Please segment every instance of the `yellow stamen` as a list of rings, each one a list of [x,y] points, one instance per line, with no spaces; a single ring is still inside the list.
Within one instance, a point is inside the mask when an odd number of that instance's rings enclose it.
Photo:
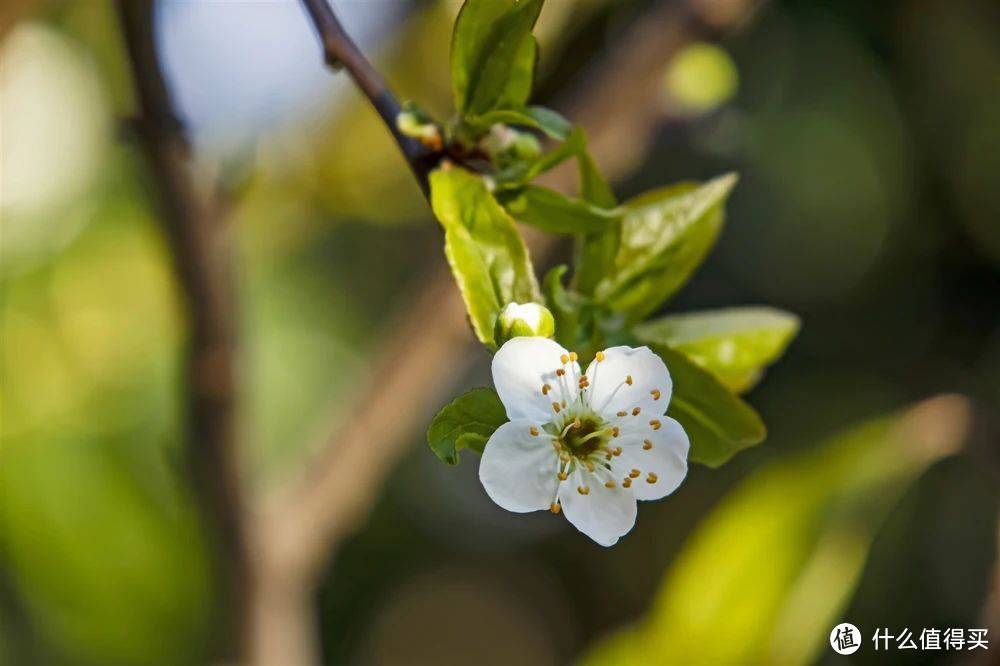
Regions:
[[[622,482],[622,486],[625,488],[629,488],[632,484],[632,479],[627,477],[625,478],[624,478]]]
[[[603,351],[598,351],[595,356],[596,360],[599,362],[603,361],[605,359],[605,355]]]
[[[579,486],[577,490],[578,490],[579,494],[584,495],[588,495],[590,491],[589,487],[585,486]]]
[[[656,430],[660,429],[661,425],[662,425],[660,421],[655,419],[649,422],[649,425],[655,430]]]
[[[647,477],[646,481],[651,484],[655,484],[658,479],[658,476],[654,473],[650,472]]]
[[[552,389],[552,387],[547,383],[542,385],[542,393],[543,395],[547,395]]]
[[[561,377],[565,375],[565,370],[561,368],[560,368],[556,370],[556,375]]]
[[[557,413],[560,411],[560,404],[556,402],[553,402],[552,405],[553,410]]]
[[[629,472],[629,476],[634,479],[639,477],[641,473],[639,469],[633,469]]]
[[[564,354],[560,356],[560,360],[562,364],[565,364],[569,362],[570,358],[570,357]]]
[[[648,450],[652,449],[653,445],[651,441],[649,439],[645,439],[643,444],[643,448],[644,450]]]
[[[593,472],[595,471],[595,467],[594,463],[590,461],[585,461],[585,466],[587,467],[588,471]]]
[[[531,427],[530,428],[530,434],[533,436],[538,436],[539,432],[537,428],[533,426]]]
[[[578,360],[578,356],[576,352],[570,352],[569,355],[569,360],[574,362]]]
[[[557,475],[560,481],[564,481],[568,479],[568,474],[563,471],[559,471]]]
[[[632,415],[635,416],[639,415],[640,411],[641,411],[639,407],[635,407],[632,411]]]
[[[651,389],[651,395],[653,396],[654,400],[659,400],[661,396],[661,392],[657,389],[653,389],[652,391]]]
[[[612,428],[612,436],[614,437],[618,437],[620,433],[620,429],[616,426]]]
[[[620,456],[622,453],[623,449],[619,446],[620,447],[615,447],[612,452],[614,456]]]
[[[604,484],[606,488],[612,489],[612,488],[616,487],[616,483],[613,481],[609,480]]]
[[[550,507],[550,509],[551,513],[556,514],[560,513],[560,507],[559,503],[552,503]]]
[[[615,415],[617,416],[621,418],[621,417],[625,417],[627,414],[627,412],[625,411],[620,411]]]

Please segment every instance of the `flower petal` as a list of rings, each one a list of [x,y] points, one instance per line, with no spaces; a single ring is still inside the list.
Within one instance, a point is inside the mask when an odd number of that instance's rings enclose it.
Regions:
[[[633,480],[631,487],[638,500],[657,500],[671,493],[681,484],[687,473],[687,459],[689,448],[689,439],[682,427],[676,420],[665,416],[658,419],[662,426],[654,430],[645,420],[633,427],[625,426],[619,439],[622,452],[612,463],[616,475],[621,479],[628,475],[631,470],[640,470],[640,475]]]
[[[637,510],[636,500],[632,492],[621,487],[620,483],[616,483],[614,488],[605,488],[604,481],[578,467],[559,488],[559,497],[563,512],[568,520],[580,531],[602,546],[612,546],[635,525]],[[586,487],[589,491],[584,495],[579,492],[579,487]]]
[[[525,418],[544,424],[553,420],[554,412],[553,403],[565,401],[571,404],[576,398],[576,383],[581,374],[577,362],[562,364],[562,358],[570,353],[551,339],[539,337],[515,337],[504,344],[495,354],[492,363],[492,375],[497,392],[511,420]],[[556,370],[565,368],[567,376],[563,378],[557,377]],[[566,395],[562,389],[567,385],[571,390],[571,395]],[[546,383],[552,388],[543,395],[543,387]]]
[[[549,508],[556,494],[558,458],[549,438],[542,434],[538,436],[531,435],[532,421],[520,418],[501,425],[488,440],[479,466],[479,477],[487,493],[496,504],[509,511],[521,513]]]
[[[618,346],[605,350],[601,362],[595,359],[586,370],[591,389],[587,392],[591,406],[609,420],[616,420],[616,414],[623,411],[630,414],[638,406],[640,413],[653,417],[665,414],[672,392],[672,379],[662,359],[645,346],[637,348]],[[631,384],[626,382],[631,376]]]

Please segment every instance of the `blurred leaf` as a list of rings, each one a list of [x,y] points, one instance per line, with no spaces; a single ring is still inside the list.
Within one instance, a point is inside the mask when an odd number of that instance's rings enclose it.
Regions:
[[[564,264],[552,268],[544,277],[542,286],[548,307],[555,319],[556,331],[555,339],[563,346],[569,348],[574,348],[576,344],[579,325],[579,309],[563,285],[563,278],[569,268]]]
[[[613,273],[605,276],[596,289],[597,299],[615,310],[621,312],[631,321],[640,321],[679,289],[703,261],[718,235],[724,220],[723,204],[737,181],[735,174],[727,174],[700,185],[684,183],[648,192],[625,203],[620,246],[617,251]]]
[[[682,354],[663,344],[654,344],[650,347],[664,359],[673,381],[673,393],[667,414],[680,422],[691,440],[690,460],[716,468],[726,462],[739,451],[759,443],[766,437],[766,429],[757,412],[722,384],[715,377]]]
[[[600,232],[616,222],[621,216],[620,211],[603,209],[579,199],[573,199],[547,188],[532,185],[528,185],[518,191],[501,196],[501,201],[509,213],[519,221],[547,232],[567,234]]]
[[[4,558],[41,638],[86,663],[173,664],[200,662],[211,624],[211,585],[206,550],[194,511],[175,482],[168,497],[153,497],[148,479],[117,455],[118,449],[106,440],[76,437],[64,431],[54,437],[5,440],[0,475],[4,496],[2,523]]]
[[[757,471],[723,501],[688,541],[665,578],[650,613],[642,622],[617,633],[590,653],[583,663],[604,665],[700,663],[723,664],[769,663],[794,665],[814,662],[851,596],[877,532],[908,486],[932,463],[955,450],[966,435],[969,413],[967,402],[960,398],[942,397],[924,402],[899,417],[878,419],[855,428],[795,458],[777,460]]]
[[[573,130],[573,125],[556,111],[540,106],[531,106],[520,109],[500,109],[491,111],[479,116],[472,116],[465,119],[466,123],[482,131],[486,130],[496,123],[503,123],[509,125],[518,125],[540,130],[550,137],[562,141],[566,140]]]
[[[691,360],[714,374],[731,390],[741,392],[750,389],[761,377],[765,366],[775,361],[798,331],[800,324],[799,318],[793,314],[769,307],[738,307],[706,312],[671,315],[639,325],[632,331],[640,341],[652,344],[664,344],[684,354]]]
[[[445,252],[466,305],[477,337],[488,346],[493,346],[493,326],[501,308],[509,302],[527,303],[541,300],[536,280],[526,248],[514,222],[487,190],[481,178],[461,169],[454,168],[447,170],[437,170],[431,174],[432,209],[445,230]]]
[[[466,0],[456,20],[451,47],[452,84],[456,109],[463,115],[479,115],[494,109],[523,107],[530,95],[537,52],[537,45],[531,31],[540,12],[543,0]]]
[[[456,465],[459,461],[458,452],[467,448],[482,453],[488,439],[497,428],[508,420],[504,407],[495,391],[489,388],[476,388],[458,397],[439,411],[430,424],[427,435],[429,446],[442,461],[450,465]]]

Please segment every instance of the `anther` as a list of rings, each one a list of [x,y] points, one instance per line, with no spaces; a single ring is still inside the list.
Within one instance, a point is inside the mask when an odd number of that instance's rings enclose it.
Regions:
[[[646,480],[648,483],[653,484],[658,480],[658,476],[654,473],[650,472],[647,477]]]
[[[555,371],[557,376],[561,376],[560,377],[565,375],[565,370],[561,368],[559,368]]]
[[[624,417],[628,414],[627,413],[626,411],[620,411],[615,415],[620,418],[623,417]]]
[[[577,489],[580,495],[588,495],[590,491],[589,487],[585,486],[579,486]]]
[[[560,360],[562,364],[565,364],[569,362],[570,358],[570,357],[564,354],[560,356]]]
[[[533,436],[538,436],[539,432],[537,428],[533,426],[531,427],[530,428],[530,434]]]
[[[631,386],[633,383],[633,379],[631,375],[627,375],[626,379],[626,383]]]
[[[603,361],[605,359],[605,355],[603,351],[597,351],[595,355],[596,360],[599,362]]]
[[[654,430],[658,430],[661,426],[661,422],[658,420],[654,419],[649,422],[649,424]]]
[[[542,385],[542,393],[543,395],[547,395],[552,389],[552,387],[547,383]]]
[[[629,472],[629,476],[634,479],[639,477],[641,473],[639,469],[633,469]]]
[[[616,426],[612,428],[612,436],[614,437],[618,437],[620,433],[620,429]]]
[[[616,483],[614,481],[610,480],[604,484],[606,488],[611,489],[616,487]]]
[[[629,488],[632,484],[632,479],[628,477],[625,477],[622,482],[622,486],[625,488]]]
[[[632,415],[635,416],[639,415],[640,411],[641,411],[639,407],[635,407],[632,411]]]
[[[560,513],[561,508],[560,507],[559,503],[553,503],[551,504],[550,509],[551,513],[556,514]]]
[[[613,455],[616,456],[620,456],[622,453],[623,449],[619,446],[620,447],[615,447],[612,451]]]
[[[557,475],[560,481],[564,481],[567,480],[568,476],[567,472],[563,471],[559,471]]]
[[[661,396],[661,392],[657,389],[654,389],[650,392],[654,399],[655,400],[659,400]]]
[[[585,462],[585,466],[587,467],[588,471],[593,472],[595,471],[595,467],[594,463],[589,460]]]
[[[582,427],[582,423],[579,417],[576,417],[572,425],[573,427],[578,429]]]
[[[653,448],[653,446],[652,442],[648,439],[645,439],[643,443],[643,449],[648,451],[649,450]]]
[[[559,412],[561,408],[559,403],[557,402],[553,402],[552,405],[553,410],[557,413]]]
[[[574,362],[578,360],[578,356],[576,352],[570,352],[569,355],[569,360]]]

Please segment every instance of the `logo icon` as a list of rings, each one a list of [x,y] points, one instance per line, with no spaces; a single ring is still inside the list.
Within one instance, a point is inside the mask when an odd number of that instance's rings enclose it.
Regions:
[[[861,634],[859,629],[855,625],[848,623],[842,623],[835,626],[831,632],[830,637],[830,643],[833,650],[839,654],[844,655],[852,654],[858,650],[861,644]]]

